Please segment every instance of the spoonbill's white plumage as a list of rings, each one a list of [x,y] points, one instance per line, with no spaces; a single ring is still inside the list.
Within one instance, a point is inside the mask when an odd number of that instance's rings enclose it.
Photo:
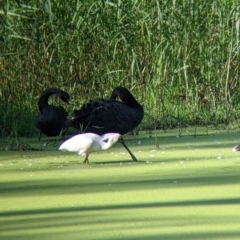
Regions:
[[[80,155],[85,156],[84,163],[89,163],[88,158],[89,154],[93,152],[110,149],[114,143],[121,139],[121,135],[117,133],[108,133],[104,135],[100,136],[96,134],[92,133],[86,133],[84,134],[80,134],[76,135],[64,142],[62,144],[59,148],[59,150],[65,151],[76,152]]]
[[[235,152],[237,151],[240,151],[240,145],[237,145],[231,150]]]

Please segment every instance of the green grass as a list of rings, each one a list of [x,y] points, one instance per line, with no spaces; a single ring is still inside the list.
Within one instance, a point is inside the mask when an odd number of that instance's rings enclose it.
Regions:
[[[156,148],[154,133],[150,139],[143,133],[135,137],[126,136],[126,142],[138,159],[139,163],[134,163],[121,145],[117,144],[108,151],[91,154],[89,158],[91,165],[82,165],[83,158],[73,153],[64,153],[56,150],[58,146],[46,147],[46,151],[1,151],[0,166],[1,181],[0,190],[0,239],[114,239],[166,239],[173,240],[212,239],[239,239],[240,233],[240,153],[231,151],[231,148],[239,142],[239,133],[211,129],[207,135],[206,129],[198,128],[196,138],[192,137],[195,132],[191,129],[181,133],[181,137],[177,138],[178,130],[169,130],[165,133],[157,132],[159,148]],[[31,144],[38,146],[35,139]],[[26,138],[19,141],[27,141]]]
[[[91,0],[87,1],[71,0],[67,2],[59,0],[38,0],[18,1],[2,0],[0,4],[0,93],[1,100],[0,111],[0,136],[7,137],[11,135],[34,137],[35,131],[33,124],[34,118],[38,111],[37,106],[37,101],[43,90],[49,87],[59,87],[70,94],[70,107],[68,111],[70,116],[73,110],[79,108],[90,99],[103,98],[109,98],[113,88],[120,85],[127,87],[144,107],[145,114],[140,129],[166,126],[171,127],[168,121],[172,116],[191,125],[230,123],[239,119],[240,99],[240,73],[239,69],[240,51],[239,31],[240,27],[240,0],[191,1],[187,0],[180,1],[172,0],[116,0],[112,1],[104,0]],[[58,105],[56,101],[52,99],[54,104]]]

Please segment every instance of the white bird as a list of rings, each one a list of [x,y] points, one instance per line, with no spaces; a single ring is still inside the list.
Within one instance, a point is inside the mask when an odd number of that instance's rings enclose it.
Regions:
[[[240,145],[237,145],[231,150],[235,152],[237,151],[240,151]]]
[[[85,163],[89,163],[88,156],[93,152],[110,149],[114,143],[121,139],[121,135],[117,133],[108,133],[100,136],[96,134],[92,133],[87,133],[83,134],[79,134],[74,136],[63,143],[61,145],[58,150],[74,152],[78,152],[78,154],[83,156],[85,157],[84,162]]]

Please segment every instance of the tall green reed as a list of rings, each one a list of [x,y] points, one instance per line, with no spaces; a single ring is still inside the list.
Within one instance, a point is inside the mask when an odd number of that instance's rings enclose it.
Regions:
[[[0,108],[0,113],[3,118],[0,123],[1,134],[5,136],[9,135],[14,127],[14,121],[20,119],[17,129],[19,135],[35,135],[34,122],[34,117],[37,113],[37,100],[40,93],[47,87],[59,87],[70,93],[72,101],[70,111],[79,107],[89,99],[106,97],[110,96],[111,90],[117,85],[123,85],[129,88],[144,106],[146,114],[141,128],[150,128],[167,127],[180,121],[192,124],[228,123],[238,118],[239,102],[239,26],[240,22],[239,11],[239,2],[235,0],[194,1],[144,0],[128,1],[124,0],[106,1],[87,1],[71,0],[67,2],[46,0],[34,1],[11,1],[3,0],[0,4],[1,27],[0,32],[1,37],[0,42],[0,86],[2,94],[2,104]]]

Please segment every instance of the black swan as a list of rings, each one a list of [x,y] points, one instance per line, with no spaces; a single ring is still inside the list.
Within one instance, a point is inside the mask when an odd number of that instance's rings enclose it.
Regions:
[[[108,133],[118,133],[122,135],[127,133],[131,131],[139,125],[143,119],[144,113],[143,107],[142,107],[130,92],[129,90],[123,87],[119,86],[114,89],[109,99],[100,99],[93,101],[87,102],[89,103],[83,105],[82,108],[73,112],[73,115],[70,119],[66,124],[79,130],[83,133],[94,133],[100,135]],[[120,141],[132,157],[133,161],[137,161],[136,157],[132,154],[125,144],[122,137]],[[115,100],[118,96],[122,101]]]
[[[36,126],[39,131],[39,140],[41,139],[42,135],[43,134],[50,137],[51,136],[57,136],[64,132],[66,128],[67,115],[68,115],[65,109],[61,106],[53,106],[48,104],[48,100],[51,95],[55,94],[67,105],[69,105],[69,93],[65,92],[58,88],[49,88],[42,92],[38,102],[39,113],[35,121]]]

